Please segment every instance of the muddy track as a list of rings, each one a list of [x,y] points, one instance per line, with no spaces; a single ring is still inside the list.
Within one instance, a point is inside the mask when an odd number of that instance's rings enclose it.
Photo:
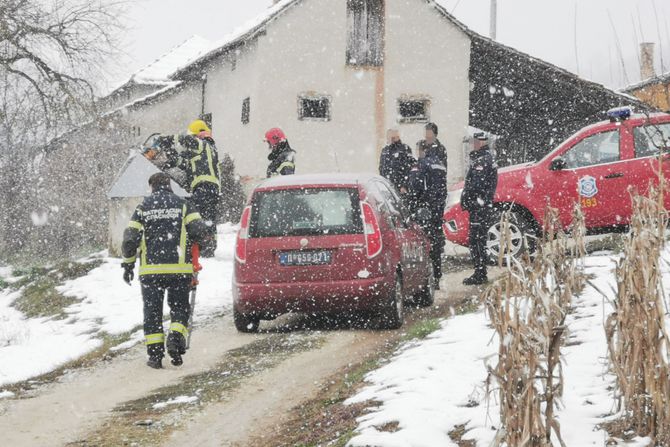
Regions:
[[[126,403],[145,399],[161,388],[176,386],[194,376],[216,370],[227,355],[262,340],[284,334],[301,334],[319,341],[308,349],[296,350],[252,374],[244,375],[226,395],[183,412],[179,423],[163,436],[157,436],[148,444],[218,446],[245,445],[248,440],[282,424],[290,410],[316,395],[323,381],[347,365],[375,355],[390,339],[399,338],[399,331],[373,331],[352,327],[347,322],[332,324],[297,316],[281,319],[263,326],[265,332],[255,335],[237,334],[230,318],[226,316],[198,329],[194,336],[194,343],[183,367],[155,371],[145,367],[144,347],[138,346],[120,356],[91,368],[74,372],[39,390],[33,398],[0,401],[0,430],[3,434],[3,444],[17,446],[107,445],[107,442],[92,442],[87,440],[102,438],[110,427],[109,422]],[[450,296],[467,294],[460,284],[464,273],[450,273],[441,283],[448,293],[438,292],[437,305],[443,309],[450,306]],[[436,315],[437,309],[412,309],[407,317],[408,324]]]

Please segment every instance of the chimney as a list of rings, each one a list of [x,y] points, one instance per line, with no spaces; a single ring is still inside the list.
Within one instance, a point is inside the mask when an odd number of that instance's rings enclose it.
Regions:
[[[652,78],[656,76],[654,65],[654,48],[655,44],[652,42],[644,42],[640,44],[640,59],[641,79],[644,80]]]

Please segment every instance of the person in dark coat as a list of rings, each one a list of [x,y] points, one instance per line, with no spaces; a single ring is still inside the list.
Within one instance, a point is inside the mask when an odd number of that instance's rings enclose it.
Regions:
[[[409,181],[410,188],[409,197],[410,209],[418,222],[423,228],[431,243],[430,255],[433,266],[433,271],[436,281],[436,288],[440,289],[439,282],[442,276],[442,255],[444,250],[445,236],[442,227],[443,217],[447,196],[447,166],[443,162],[445,155],[439,146],[429,145],[416,165],[410,170]]]
[[[418,158],[423,158],[428,149],[432,149],[432,153],[437,155],[440,159],[441,164],[447,167],[447,153],[446,149],[437,137],[438,135],[438,126],[432,122],[425,125],[425,138],[417,143]]]
[[[265,140],[268,144],[270,152],[268,159],[270,163],[267,169],[267,178],[282,175],[291,175],[295,174],[295,156],[296,152],[292,149],[287,140],[286,136],[282,130],[278,128],[273,128],[266,132],[265,136]]]
[[[189,293],[191,288],[194,270],[191,254],[191,246],[195,243],[200,244],[206,237],[208,229],[197,209],[188,202],[173,193],[170,184],[170,177],[164,173],[158,173],[151,176],[149,180],[152,192],[136,209],[125,231],[122,246],[123,260],[121,264],[124,270],[123,278],[129,285],[133,279],[136,260],[140,258],[139,274],[144,305],[144,330],[148,356],[148,366],[157,369],[162,368],[165,345],[174,365],[178,366],[182,364],[182,356],[186,351],[186,341],[190,312]],[[163,302],[166,291],[170,308],[171,322],[166,342],[163,328]]]
[[[474,266],[474,274],[463,281],[464,285],[479,285],[487,282],[487,267],[488,255],[486,242],[488,229],[494,212],[493,203],[498,180],[497,167],[488,145],[488,138],[484,132],[474,134],[474,148],[470,155],[470,167],[466,176],[465,183],[461,198],[461,206],[464,210],[469,212],[470,219],[469,236],[469,245]]]
[[[380,158],[379,171],[380,175],[387,179],[403,197],[408,193],[409,172],[416,163],[416,159],[413,156],[410,147],[402,142],[398,129],[389,129],[387,134],[388,136],[388,145],[382,149]]]

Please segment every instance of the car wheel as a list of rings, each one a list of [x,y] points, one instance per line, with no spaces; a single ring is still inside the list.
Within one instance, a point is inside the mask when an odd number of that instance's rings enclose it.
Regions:
[[[234,307],[233,312],[234,323],[236,328],[239,332],[246,333],[254,333],[258,332],[260,322],[260,318],[244,314],[240,312]]]
[[[537,242],[537,235],[530,222],[517,212],[510,212],[510,218],[509,227],[512,249],[510,255],[516,258],[526,253],[534,254]],[[502,215],[500,212],[494,221],[491,222],[487,234],[487,249],[491,262],[497,265],[501,249],[501,224],[500,220]]]
[[[380,329],[398,329],[403,325],[404,319],[404,302],[402,281],[399,275],[396,275],[395,284],[386,299],[383,306],[379,325]]]
[[[434,304],[435,290],[435,280],[434,271],[431,263],[429,266],[424,285],[421,286],[421,291],[414,296],[414,301],[417,306],[422,307],[429,307]]]

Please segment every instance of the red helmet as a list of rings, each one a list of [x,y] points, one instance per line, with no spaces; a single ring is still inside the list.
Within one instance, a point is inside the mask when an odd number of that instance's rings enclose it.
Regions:
[[[286,140],[286,136],[283,131],[279,128],[272,128],[265,133],[265,139],[270,145],[275,146],[281,142]]]

